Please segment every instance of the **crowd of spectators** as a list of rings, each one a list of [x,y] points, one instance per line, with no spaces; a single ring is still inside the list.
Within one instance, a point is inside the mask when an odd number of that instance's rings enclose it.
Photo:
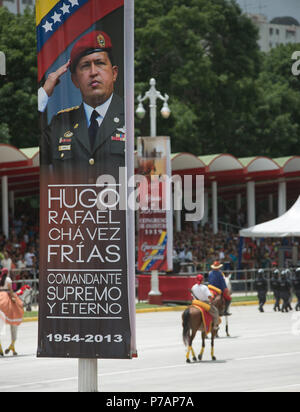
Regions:
[[[238,230],[229,229],[225,231],[219,230],[218,234],[214,234],[211,225],[208,223],[203,226],[199,225],[195,228],[193,224],[186,224],[184,230],[174,234],[174,238],[173,259],[175,263],[187,263],[191,262],[196,266],[197,270],[208,272],[212,263],[217,259],[223,263],[225,271],[231,271],[262,268],[265,269],[270,269],[279,262],[279,251],[285,246],[284,257],[288,259],[292,259],[292,246],[296,244],[299,248],[298,244],[287,238],[281,240],[269,238],[263,239],[244,239],[239,237]]]
[[[175,268],[179,270],[181,264],[192,264],[199,271],[208,272],[213,262],[219,259],[223,264],[223,270],[230,271],[261,268],[266,269],[270,268],[279,261],[279,249],[286,245],[285,258],[291,258],[291,239],[245,239],[241,240],[238,234],[238,229],[231,225],[214,235],[211,225],[207,222],[206,225],[186,223],[182,232],[174,232],[173,259]],[[9,269],[14,280],[38,278],[39,252],[39,210],[31,207],[30,202],[17,202],[14,218],[10,217],[10,237],[6,238],[0,229],[0,268],[5,267]],[[240,213],[236,218],[242,223],[244,214]],[[15,282],[15,288],[20,286]]]
[[[4,235],[0,226],[0,267],[9,269],[13,282],[14,289],[17,290],[21,285],[18,281],[20,280],[33,279],[38,276],[39,248],[39,242],[38,211],[32,208],[29,202],[17,202],[14,217],[10,216],[10,220],[9,224],[10,230],[8,238]]]

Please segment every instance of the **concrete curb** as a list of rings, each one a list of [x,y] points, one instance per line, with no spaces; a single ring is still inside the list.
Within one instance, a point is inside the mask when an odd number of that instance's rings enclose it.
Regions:
[[[178,305],[180,306],[168,307],[149,308],[137,309],[136,312],[137,314],[142,313],[162,312],[181,311],[185,310],[188,306],[189,305]],[[230,305],[235,307],[240,306],[256,306],[258,305],[258,301],[247,301],[243,302],[234,302]],[[38,321],[38,317],[33,317],[29,318],[24,318],[23,322],[31,322]],[[274,304],[275,302],[274,300],[270,300],[265,303],[267,304]]]

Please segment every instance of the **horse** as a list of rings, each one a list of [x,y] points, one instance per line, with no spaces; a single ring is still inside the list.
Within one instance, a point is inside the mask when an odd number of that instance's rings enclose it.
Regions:
[[[23,309],[29,296],[31,295],[32,291],[31,287],[25,284],[20,290],[15,293],[15,297],[13,301],[13,305],[11,305],[10,308],[13,308],[13,310],[8,313],[2,313],[1,319],[3,317],[4,322],[10,325],[11,335],[11,343],[7,349],[3,352],[2,347],[0,341],[0,356],[4,356],[4,352],[7,356],[11,350],[14,356],[17,356],[17,353],[15,349],[15,344],[17,337],[17,330],[23,319],[24,309]],[[14,304],[16,305],[14,309]]]
[[[192,346],[192,343],[198,330],[202,332],[202,347],[199,355],[198,356],[198,360],[202,360],[203,355],[205,348],[205,340],[207,335],[203,321],[201,311],[192,305],[191,305],[182,313],[183,340],[185,346],[189,347],[186,356],[186,362],[190,363],[189,355],[192,351],[193,361],[197,361],[196,355]],[[219,312],[220,316],[222,316],[224,312],[225,308],[225,303],[224,299],[221,294],[216,294],[211,303],[215,305]],[[211,357],[213,361],[217,360],[214,354],[214,340],[216,336],[216,330],[212,328],[211,333]]]
[[[226,283],[226,285],[229,291],[230,295],[232,295],[232,289],[231,280],[232,274],[229,274],[228,276],[224,274],[224,278]],[[225,315],[225,326],[226,336],[229,337],[230,337],[229,331],[229,327],[228,316]],[[219,329],[216,334],[216,337],[219,338],[218,331],[219,333]]]

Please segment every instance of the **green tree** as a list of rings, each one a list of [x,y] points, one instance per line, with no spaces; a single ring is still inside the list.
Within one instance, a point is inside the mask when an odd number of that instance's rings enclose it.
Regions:
[[[259,92],[259,97],[257,103],[257,107],[254,119],[254,132],[257,139],[257,144],[256,149],[262,154],[272,157],[278,157],[296,154],[299,152],[300,130],[300,77],[294,76],[291,71],[292,62],[291,57],[295,50],[300,50],[300,44],[289,44],[287,45],[280,45],[264,56],[263,65],[257,83],[257,88]]]
[[[168,122],[158,119],[158,133],[170,135],[172,139],[172,151],[188,151],[199,155],[223,152],[229,152],[237,156],[246,155],[255,148],[248,140],[253,139],[251,127],[258,96],[255,84],[260,69],[261,57],[257,44],[257,30],[250,20],[243,14],[235,1],[213,0],[139,0],[136,4],[136,92],[141,93],[147,89],[149,79],[154,76],[157,80],[157,88],[170,95],[170,104],[173,114]],[[137,122],[138,134],[149,135],[149,120],[145,119],[141,122]]]
[[[7,142],[20,148],[34,146],[38,145],[39,130],[37,108],[37,63],[36,44],[35,23],[34,12],[26,11],[24,15],[15,15],[11,13],[3,6],[0,10],[0,50],[4,52],[6,56],[6,76],[0,76],[0,142]]]

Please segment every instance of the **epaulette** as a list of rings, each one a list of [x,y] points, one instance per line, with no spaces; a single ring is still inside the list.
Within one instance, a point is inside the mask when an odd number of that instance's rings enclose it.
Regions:
[[[63,113],[68,112],[79,109],[80,106],[75,106],[73,107],[64,109],[58,112],[57,115]]]

